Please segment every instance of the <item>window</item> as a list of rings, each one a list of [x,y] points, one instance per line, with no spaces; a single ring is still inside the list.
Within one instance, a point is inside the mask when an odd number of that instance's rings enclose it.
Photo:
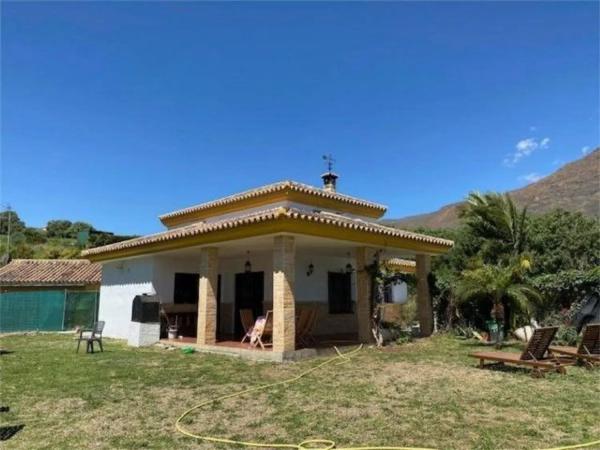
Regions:
[[[175,273],[173,298],[175,304],[198,304],[199,277],[199,274],[191,273]]]
[[[351,292],[351,274],[347,273],[329,272],[328,275],[328,290],[329,312],[331,314],[336,314],[353,313],[352,297]]]

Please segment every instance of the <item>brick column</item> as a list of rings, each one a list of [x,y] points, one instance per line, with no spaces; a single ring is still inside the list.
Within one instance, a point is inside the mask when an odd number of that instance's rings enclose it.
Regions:
[[[433,331],[433,313],[432,302],[429,289],[428,276],[430,272],[431,262],[431,258],[429,255],[417,254],[416,259],[417,298],[417,315],[420,325],[422,336],[430,336]]]
[[[216,343],[217,317],[217,302],[218,264],[218,249],[213,247],[202,248],[200,252],[200,272],[197,329],[197,343],[204,345],[212,345]]]
[[[362,247],[356,248],[356,310],[358,326],[358,337],[360,342],[371,342],[373,338],[371,330],[371,277],[365,268],[373,261],[369,260],[372,255],[368,248]]]
[[[273,351],[278,352],[286,352],[295,350],[295,307],[294,288],[295,266],[295,239],[291,236],[274,236],[273,255]]]

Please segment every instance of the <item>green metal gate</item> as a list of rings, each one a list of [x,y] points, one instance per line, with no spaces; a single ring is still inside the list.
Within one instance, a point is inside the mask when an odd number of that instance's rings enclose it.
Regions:
[[[94,291],[42,290],[33,290],[31,291],[20,291],[0,293],[0,333],[22,331],[60,331],[72,329],[78,325],[90,328],[97,319],[98,303],[98,293]]]

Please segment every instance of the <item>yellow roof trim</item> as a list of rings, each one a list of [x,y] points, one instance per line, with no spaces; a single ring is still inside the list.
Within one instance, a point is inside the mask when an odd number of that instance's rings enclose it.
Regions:
[[[211,223],[198,223],[151,235],[84,251],[83,256],[93,261],[116,259],[193,246],[209,244],[275,233],[286,232],[343,240],[374,246],[399,248],[432,254],[443,254],[453,246],[453,241],[396,229],[378,224],[331,214],[305,212],[290,208],[281,207]]]

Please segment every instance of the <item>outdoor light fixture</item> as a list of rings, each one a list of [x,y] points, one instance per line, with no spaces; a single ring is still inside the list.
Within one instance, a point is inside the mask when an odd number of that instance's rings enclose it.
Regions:
[[[352,262],[348,262],[345,267],[345,272],[348,274],[352,274],[350,273],[354,272],[354,269],[351,263]],[[350,260],[351,256],[350,253],[348,251],[348,257]]]
[[[307,278],[308,277],[312,275],[314,271],[314,266],[312,262],[308,265],[307,273],[306,271]]]
[[[244,265],[245,271],[246,273],[250,273],[252,270],[252,265],[249,259],[249,251],[247,251],[247,259]]]

